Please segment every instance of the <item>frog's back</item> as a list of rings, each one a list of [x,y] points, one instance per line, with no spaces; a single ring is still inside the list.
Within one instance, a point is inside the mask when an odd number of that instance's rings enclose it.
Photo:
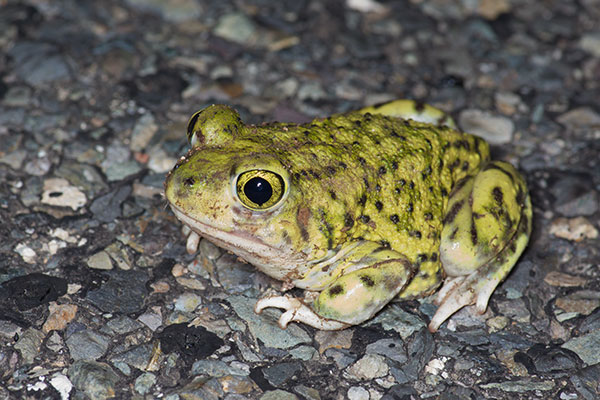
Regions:
[[[327,237],[327,248],[332,248],[349,238],[371,240],[415,256],[411,261],[418,262],[420,258],[436,258],[444,210],[454,183],[477,170],[481,163],[489,160],[489,147],[480,138],[444,127],[380,115],[374,115],[352,112],[314,121],[309,124],[298,126],[278,124],[277,129],[288,133],[269,138],[273,141],[272,148],[289,168],[293,186],[300,190],[311,215],[319,215],[323,222],[318,231]],[[408,247],[420,252],[406,251]]]

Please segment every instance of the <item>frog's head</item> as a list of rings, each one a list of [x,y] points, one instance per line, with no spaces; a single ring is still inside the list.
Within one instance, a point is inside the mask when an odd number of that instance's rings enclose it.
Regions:
[[[188,138],[193,148],[179,160],[165,181],[165,195],[176,216],[183,222],[199,234],[257,266],[270,275],[279,278],[292,277],[295,268],[318,256],[315,252],[319,245],[308,239],[310,211],[303,206],[303,194],[291,185],[289,166],[279,152],[273,149],[271,135],[256,134],[257,127],[244,125],[235,111],[227,106],[215,105],[196,113],[191,119],[188,128]]]

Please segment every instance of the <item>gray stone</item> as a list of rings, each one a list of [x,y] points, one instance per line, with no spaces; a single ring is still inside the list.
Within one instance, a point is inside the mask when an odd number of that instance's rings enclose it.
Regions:
[[[592,365],[600,363],[600,352],[597,350],[600,349],[600,331],[592,331],[590,333],[577,337],[571,339],[561,346],[574,352],[588,365]]]
[[[69,69],[66,62],[61,55],[57,54],[58,50],[54,46],[47,43],[19,42],[11,49],[10,54],[15,60],[17,66],[16,71],[20,78],[29,84],[35,87],[42,86],[58,80],[67,78],[69,75]]]
[[[143,326],[141,323],[128,317],[124,315],[118,315],[108,321],[100,330],[101,332],[106,333],[112,335],[119,335],[128,333],[140,328]]]
[[[13,347],[20,352],[26,364],[30,364],[34,362],[36,356],[39,355],[40,348],[45,335],[44,333],[33,328],[29,328],[24,331],[17,342]]]
[[[304,398],[308,400],[321,400],[321,397],[318,390],[315,389],[304,385],[298,385],[294,387],[294,391]]]
[[[218,277],[219,282],[228,293],[234,293],[238,294],[254,287],[255,285],[255,277],[257,273],[256,269],[248,263],[242,261],[236,256],[229,253],[224,253],[215,263],[215,267]],[[201,243],[205,241],[204,239]]]
[[[316,349],[310,346],[299,346],[289,351],[290,355],[294,358],[306,361],[313,359],[317,354],[318,353]]]
[[[525,393],[531,391],[547,391],[553,389],[556,384],[552,381],[536,381],[529,379],[520,379],[522,380],[509,381],[494,383],[483,384],[479,387],[486,389],[498,389],[505,392],[514,393]]]
[[[594,56],[600,59],[600,32],[590,32],[585,34],[580,38],[579,43],[579,47],[584,50],[588,52]]]
[[[139,9],[152,12],[162,16],[165,20],[173,22],[183,22],[195,20],[202,14],[202,3],[192,0],[127,0],[126,2],[131,6]]]
[[[100,334],[90,330],[84,330],[72,334],[66,341],[71,357],[76,360],[95,360],[103,356],[107,351],[109,343],[109,337]]]
[[[599,392],[598,389],[598,382],[600,382],[600,363],[595,365],[578,370],[575,374],[570,377],[570,379],[578,393],[582,395],[585,400],[597,400]]]
[[[260,398],[260,400],[298,400],[297,396],[291,393],[281,390],[277,389],[279,390],[268,391],[263,394]]]
[[[339,369],[343,369],[352,363],[357,359],[357,355],[350,351],[345,349],[330,348],[324,352],[325,356],[330,357],[333,359]]]
[[[425,327],[426,325],[424,321],[415,315],[405,311],[397,305],[393,304],[390,304],[372,320],[366,322],[366,326],[373,326],[379,324],[386,330],[392,330],[398,332],[401,338],[405,340],[415,332]]]
[[[291,324],[284,330],[278,327],[277,322],[280,312],[272,310],[264,310],[259,316],[254,312],[253,308],[255,300],[242,296],[235,295],[227,298],[227,301],[233,306],[234,310],[248,325],[248,327],[254,336],[262,341],[266,346],[281,349],[287,349],[303,343],[309,343],[313,340],[304,330],[295,324]]]
[[[600,114],[588,107],[579,107],[581,108],[572,109],[565,113],[560,115],[557,119],[558,122],[562,124],[573,128],[595,126],[600,125]]]
[[[114,372],[110,366],[104,363],[84,360],[77,360],[68,368],[68,377],[77,389],[83,392],[93,400],[102,400],[116,397],[115,387],[119,379],[118,375]]]
[[[143,395],[148,394],[153,386],[156,384],[157,380],[156,376],[149,372],[145,372],[136,378],[135,383],[135,390],[139,393]]]
[[[234,13],[223,15],[219,20],[213,32],[217,36],[238,43],[248,43],[254,36],[256,28],[253,22],[243,13],[236,12]]]
[[[231,367],[224,362],[219,360],[200,360],[195,362],[192,366],[190,373],[193,375],[207,375],[213,377],[221,377],[229,375],[235,375],[246,376],[250,373],[243,369]]]
[[[401,341],[393,339],[382,339],[378,341],[367,345],[366,350],[366,354],[377,354],[382,355],[394,361],[401,363],[405,363],[408,359],[402,343]]]
[[[121,216],[121,204],[128,198],[131,193],[132,189],[130,185],[124,185],[106,194],[95,199],[90,206],[90,210],[94,215],[95,218],[103,222],[111,222]]]
[[[124,363],[130,366],[142,371],[146,370],[152,356],[153,349],[153,345],[149,343],[145,343],[140,345],[127,348],[127,350],[110,358],[110,362],[116,365],[118,363]]]

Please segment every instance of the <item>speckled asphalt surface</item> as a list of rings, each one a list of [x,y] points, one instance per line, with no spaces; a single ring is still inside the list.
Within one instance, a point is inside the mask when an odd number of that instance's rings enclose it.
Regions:
[[[597,0],[532,2],[515,0],[285,1],[140,0],[108,1],[3,0],[0,9],[0,398],[63,399],[147,398],[184,399],[484,399],[594,399],[600,397],[600,227],[600,4]],[[280,285],[204,240],[196,257],[187,255],[179,224],[167,208],[161,192],[165,174],[186,150],[185,126],[191,113],[210,103],[225,103],[237,107],[246,123],[273,120],[298,122],[396,98],[416,98],[450,111],[463,130],[481,135],[493,144],[493,157],[515,163],[528,179],[534,206],[534,230],[529,248],[507,280],[497,289],[484,316],[462,310],[433,335],[425,327],[435,308],[428,300],[393,303],[370,322],[339,332],[321,332],[294,323],[285,331],[275,326],[279,311],[269,310],[259,316],[252,312],[253,303],[269,288],[280,289]]]

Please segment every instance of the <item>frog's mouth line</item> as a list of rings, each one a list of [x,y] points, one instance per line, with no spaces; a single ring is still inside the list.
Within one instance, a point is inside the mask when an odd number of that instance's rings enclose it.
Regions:
[[[217,245],[235,254],[256,267],[268,275],[279,280],[284,279],[288,276],[289,272],[294,270],[297,265],[307,262],[296,255],[295,255],[288,249],[271,246],[260,239],[242,230],[235,230],[225,231],[203,221],[197,219],[185,214],[175,204],[170,204],[172,210],[177,218],[195,232]]]

